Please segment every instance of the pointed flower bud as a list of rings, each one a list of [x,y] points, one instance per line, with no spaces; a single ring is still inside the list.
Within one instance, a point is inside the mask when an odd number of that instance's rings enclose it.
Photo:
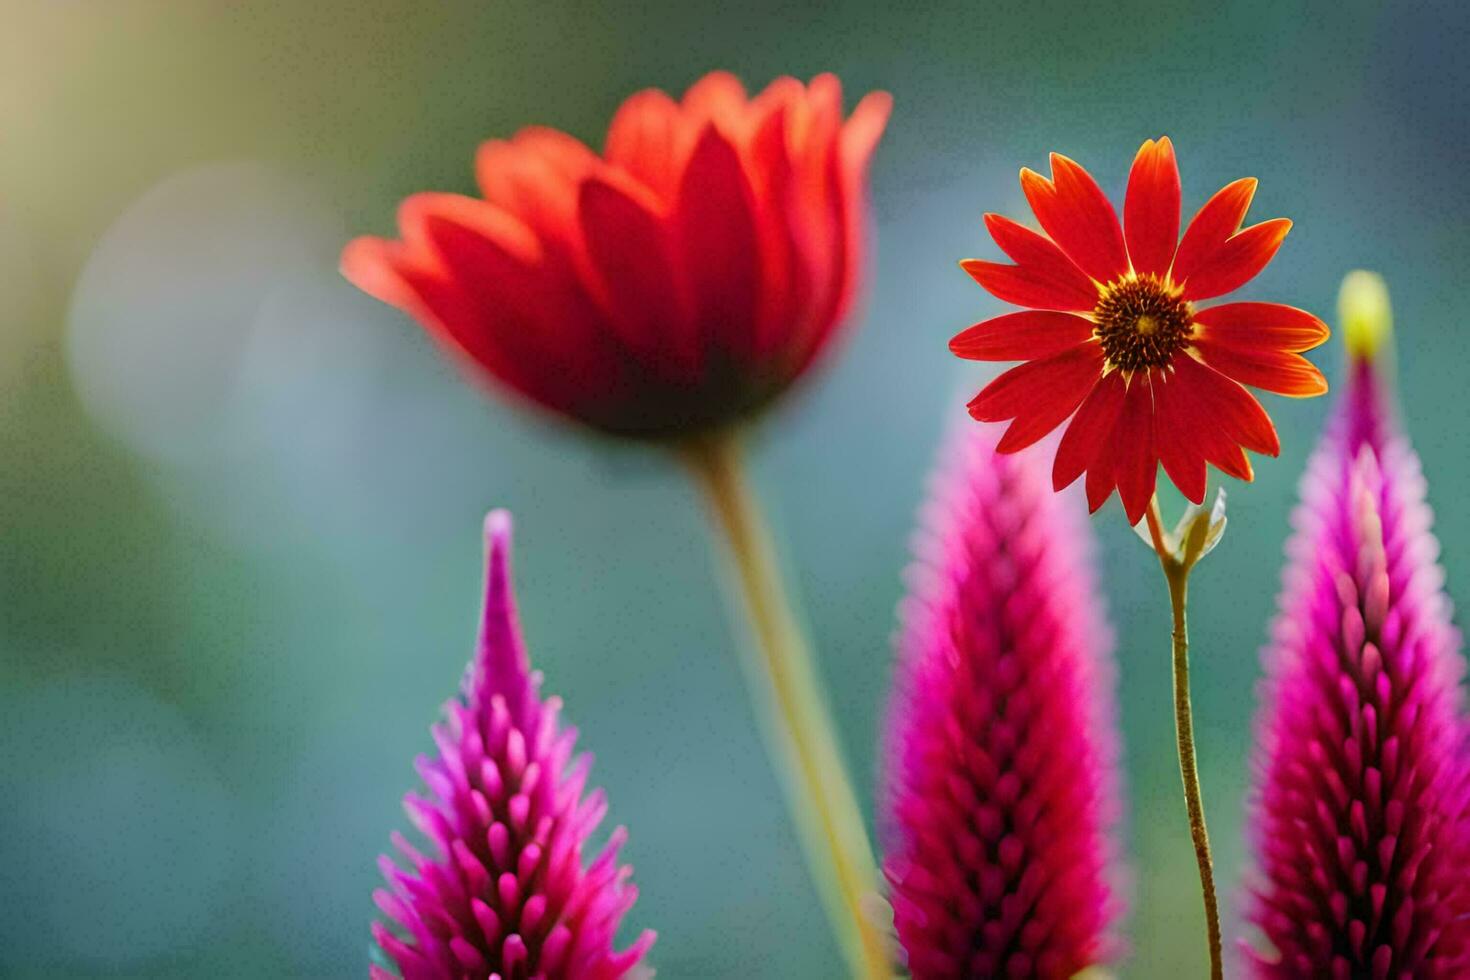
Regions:
[[[1070,976],[1117,954],[1115,925],[1122,907],[1117,888],[1118,773],[1110,641],[1088,561],[1089,532],[1080,500],[1053,494],[1043,461],[1030,454],[997,457],[990,427],[967,427],[946,455],[955,461],[938,479],[922,518],[903,616],[885,762],[885,871],[891,886],[896,926],[913,978]]]
[[[1349,355],[1357,360],[1372,360],[1392,335],[1392,315],[1386,285],[1380,276],[1364,270],[1357,270],[1348,274],[1341,287],[1339,302],[1339,314]]]
[[[1462,977],[1470,975],[1470,822],[1459,683],[1465,667],[1442,581],[1419,462],[1391,413],[1384,362],[1391,351],[1387,294],[1378,278],[1357,272],[1344,283],[1342,318],[1349,355],[1349,382],[1303,481],[1279,613],[1265,657],[1264,703],[1256,753],[1254,846],[1258,873],[1248,914],[1265,941],[1249,958],[1255,975],[1264,978],[1353,977]]]
[[[560,699],[540,697],[540,675],[531,671],[518,626],[510,574],[511,520],[506,512],[488,515],[486,597],[478,651],[467,672],[460,697],[446,704],[445,722],[432,728],[438,756],[420,758],[416,765],[432,796],[409,793],[404,802],[410,819],[432,845],[433,854],[423,854],[398,833],[393,838],[403,869],[385,856],[380,863],[390,887],[375,892],[374,899],[391,924],[375,921],[372,932],[387,962],[371,968],[373,980],[391,978],[390,964],[404,980],[451,978],[614,980],[633,971],[655,937],[647,931],[626,950],[614,950],[615,932],[638,894],[617,854],[626,833],[619,827],[596,859],[584,863],[583,850],[607,809],[602,790],[585,791],[591,758],[573,755],[576,732],[559,723]]]

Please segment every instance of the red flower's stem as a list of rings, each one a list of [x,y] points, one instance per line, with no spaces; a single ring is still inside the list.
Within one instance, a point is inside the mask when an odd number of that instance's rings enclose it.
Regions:
[[[872,914],[879,900],[877,871],[861,813],[837,743],[834,728],[812,658],[781,579],[773,543],[756,496],[747,479],[739,439],[734,433],[722,433],[684,446],[682,455],[708,500],[714,522],[724,538],[738,581],[742,603],[754,634],[756,656],[747,661],[751,691],[760,709],[768,746],[783,777],[789,803],[809,865],[853,977],[868,980],[893,977],[891,958]]]
[[[1173,680],[1177,749],[1188,817],[1201,883],[1208,938],[1212,980],[1222,980],[1223,972],[1221,932],[1211,853],[1206,824],[1196,757],[1190,695],[1186,606],[1188,577],[1192,564],[1179,559],[1166,543],[1161,525],[1157,496],[1150,501],[1146,515],[1150,536],[1168,585],[1173,622],[1172,639]]]

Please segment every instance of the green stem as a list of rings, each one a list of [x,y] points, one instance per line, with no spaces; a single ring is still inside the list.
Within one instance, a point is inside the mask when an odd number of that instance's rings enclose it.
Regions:
[[[1150,501],[1147,517],[1150,534],[1168,585],[1173,623],[1172,637],[1173,689],[1178,757],[1191,835],[1194,847],[1202,891],[1208,938],[1212,980],[1223,980],[1222,946],[1217,897],[1196,756],[1189,685],[1189,670],[1186,608],[1189,565],[1176,558],[1164,542],[1157,499]]]
[[[892,977],[886,946],[871,917],[877,898],[877,871],[860,810],[840,752],[812,658],[782,582],[773,544],[756,495],[747,478],[739,437],[732,433],[722,433],[683,447],[683,456],[708,502],[714,523],[723,536],[740,588],[741,600],[756,640],[747,675],[763,721],[768,746],[777,763],[808,864],[853,977],[868,980]]]

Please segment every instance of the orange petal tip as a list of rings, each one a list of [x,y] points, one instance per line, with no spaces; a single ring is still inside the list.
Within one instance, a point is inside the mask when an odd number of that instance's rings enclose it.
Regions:
[[[341,253],[338,266],[341,275],[351,284],[375,299],[393,306],[403,307],[411,300],[411,294],[393,265],[392,258],[397,243],[374,236],[360,236],[349,241]]]
[[[859,105],[866,103],[869,107],[867,111],[882,115],[886,119],[891,112],[894,101],[893,95],[885,90],[875,90],[868,93],[860,100]]]
[[[1315,397],[1328,393],[1329,385],[1324,375],[1315,366],[1311,366],[1310,385],[1303,388],[1299,394],[1293,396],[1298,397]]]
[[[1035,171],[1027,167],[1021,167],[1019,174],[1019,178],[1023,189],[1030,185],[1039,185],[1047,188],[1051,188],[1052,182],[1050,179]]]

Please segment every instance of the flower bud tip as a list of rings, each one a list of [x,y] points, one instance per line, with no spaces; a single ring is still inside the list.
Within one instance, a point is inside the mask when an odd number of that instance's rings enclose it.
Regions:
[[[1355,359],[1370,360],[1375,359],[1392,336],[1392,312],[1387,288],[1383,278],[1375,273],[1355,269],[1344,278],[1339,295],[1339,315],[1349,356]]]

